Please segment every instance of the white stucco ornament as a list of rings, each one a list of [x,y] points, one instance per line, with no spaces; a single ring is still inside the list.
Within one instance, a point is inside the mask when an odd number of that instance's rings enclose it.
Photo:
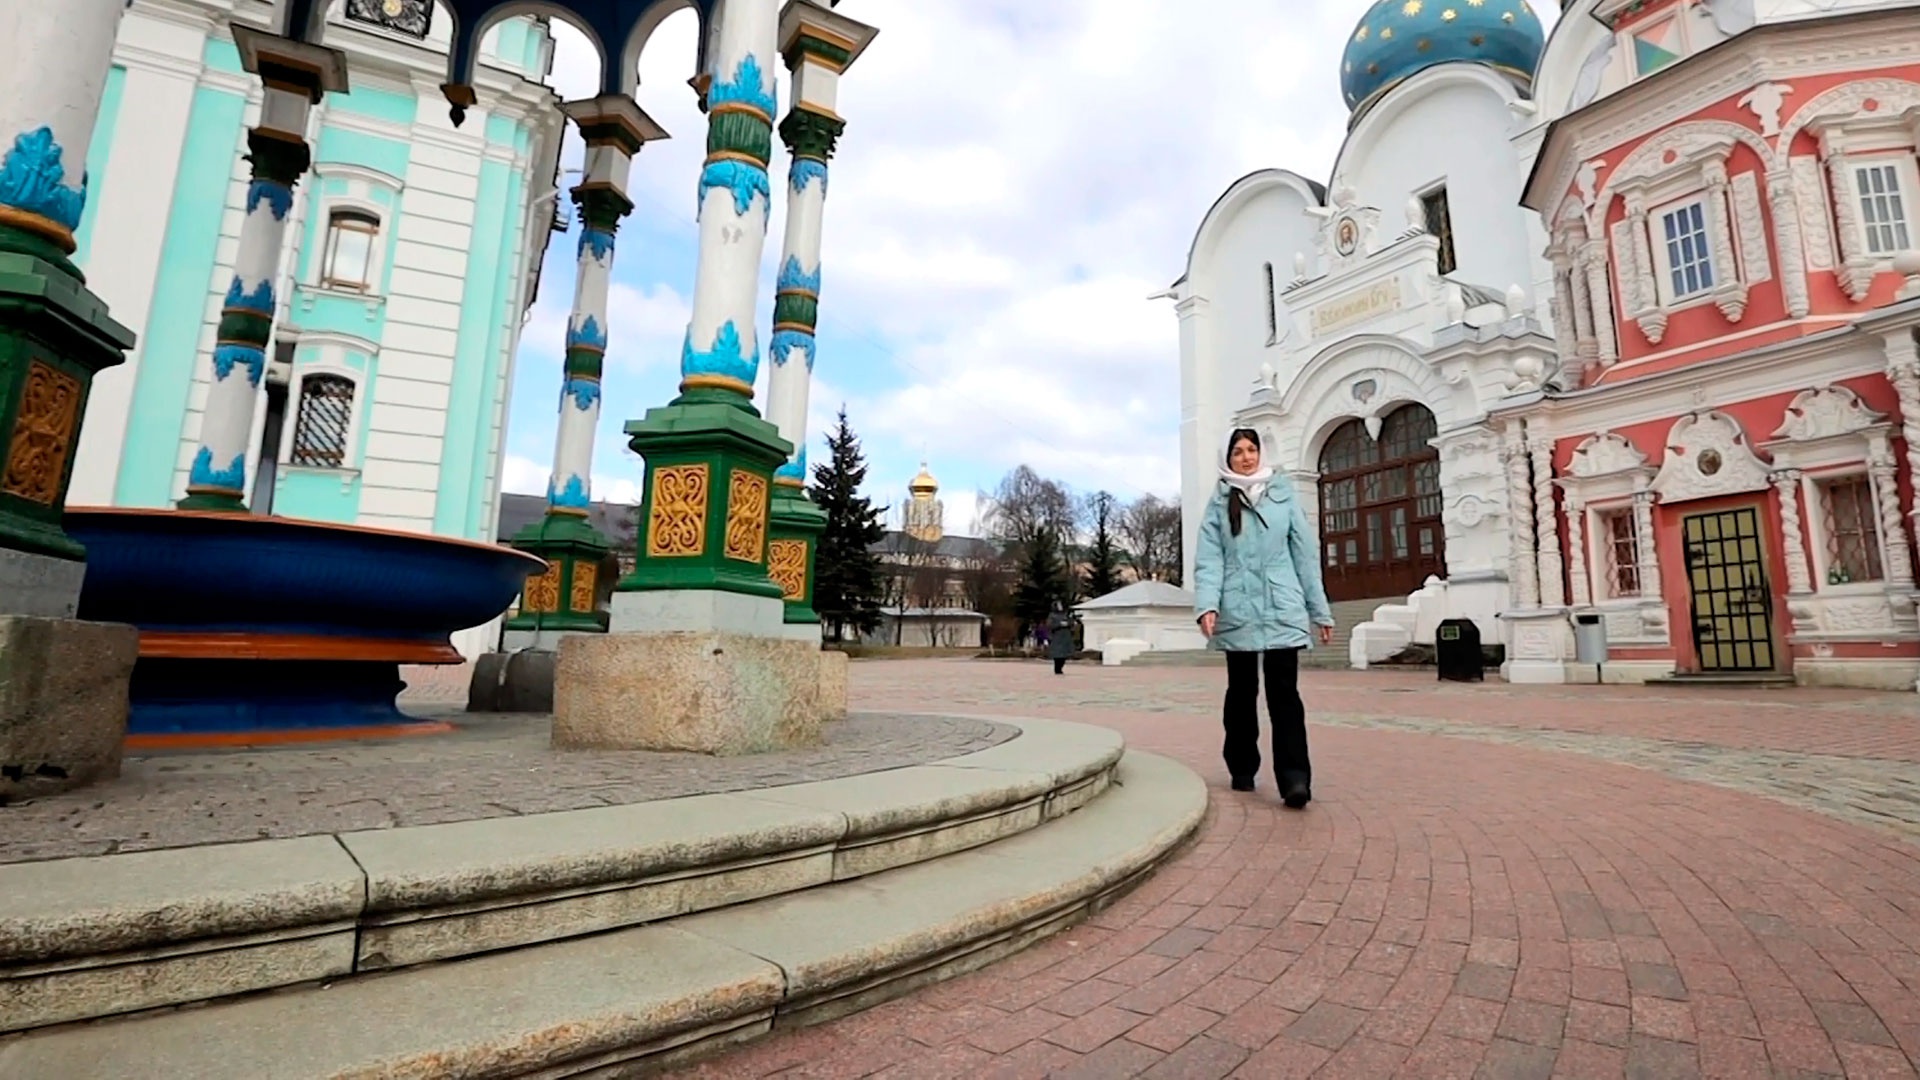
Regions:
[[[1764,490],[1770,485],[1769,468],[1750,448],[1743,430],[1734,418],[1715,410],[1691,413],[1679,419],[1669,433],[1665,458],[1650,486],[1663,504]]]
[[[1625,437],[1613,432],[1602,432],[1589,437],[1576,447],[1570,465],[1570,470],[1574,476],[1583,478],[1607,475],[1639,469],[1646,465],[1646,456]]]
[[[1785,419],[1773,437],[1804,441],[1852,433],[1879,424],[1885,417],[1866,406],[1851,389],[1839,385],[1801,391],[1787,408]]]

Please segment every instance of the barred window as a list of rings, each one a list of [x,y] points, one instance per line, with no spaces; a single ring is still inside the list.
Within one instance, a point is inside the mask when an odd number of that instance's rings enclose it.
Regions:
[[[1641,596],[1638,556],[1637,530],[1633,510],[1619,510],[1601,514],[1602,527],[1600,534],[1604,548],[1607,593],[1610,598],[1628,598]]]
[[[323,286],[364,292],[372,287],[373,248],[380,229],[380,219],[372,214],[351,210],[335,210],[330,214],[322,264],[321,282]]]
[[[1819,482],[1826,538],[1828,584],[1882,580],[1883,575],[1879,547],[1875,504],[1869,480],[1862,474]]]
[[[351,426],[356,386],[350,379],[331,375],[309,375],[302,379],[298,409],[289,461],[291,465],[318,468],[343,468],[347,460],[347,437]]]
[[[1452,273],[1457,267],[1447,191],[1443,185],[1419,197],[1424,214],[1426,231],[1439,240],[1438,273],[1443,275]]]

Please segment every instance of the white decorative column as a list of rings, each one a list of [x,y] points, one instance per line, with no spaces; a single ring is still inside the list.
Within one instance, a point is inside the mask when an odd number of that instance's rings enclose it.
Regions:
[[[1906,447],[1909,476],[1920,485],[1920,345],[1913,330],[1902,329],[1885,337],[1888,377],[1897,393],[1902,422],[1901,435]],[[1908,512],[1909,535],[1916,544],[1920,544],[1920,495],[1916,495]]]
[[[1742,278],[1742,269],[1735,257],[1725,150],[1720,150],[1718,155],[1702,163],[1701,171],[1707,186],[1705,199],[1716,277],[1711,294],[1716,305],[1729,322],[1739,322],[1746,308],[1748,290]]]
[[[1535,517],[1533,509],[1533,491],[1529,476],[1529,461],[1525,445],[1519,436],[1510,429],[1502,452],[1507,466],[1509,517],[1512,527],[1510,535],[1510,574],[1515,605],[1520,608],[1537,608],[1540,604],[1538,568],[1535,546]]]
[[[781,15],[780,48],[792,76],[794,104],[778,130],[790,153],[785,236],[777,281],[769,350],[768,414],[794,453],[775,473],[768,560],[769,576],[783,591],[786,625],[795,636],[819,637],[819,617],[812,606],[818,539],[826,524],[825,515],[805,496],[807,421],[810,385],[816,357],[815,331],[822,278],[821,244],[830,157],[846,123],[836,112],[838,80],[878,32],[808,0],[790,0]]]
[[[1560,244],[1548,249],[1552,270],[1554,291],[1551,303],[1557,350],[1562,357],[1575,357],[1578,353],[1580,335],[1578,329],[1579,297],[1573,287],[1572,264]],[[1582,383],[1587,374],[1582,370]]]
[[[1562,607],[1565,603],[1561,555],[1555,507],[1552,459],[1553,442],[1549,437],[1531,440],[1528,448],[1532,458],[1533,481],[1535,490],[1536,540],[1538,551],[1538,582],[1540,602],[1543,607]]]
[[[1766,173],[1767,196],[1772,215],[1780,265],[1777,271],[1789,315],[1798,319],[1810,313],[1810,297],[1807,279],[1807,266],[1800,222],[1800,212],[1790,168],[1783,167]]]
[[[1874,275],[1875,260],[1865,248],[1859,219],[1860,209],[1849,156],[1836,140],[1834,128],[1823,128],[1819,134],[1820,153],[1826,165],[1839,236],[1842,263],[1838,279],[1854,302],[1866,300]]]
[[[1663,597],[1657,546],[1652,513],[1654,494],[1648,490],[1637,490],[1634,495],[1635,539],[1640,595],[1644,601],[1661,602]]]
[[[1639,325],[1650,342],[1657,345],[1663,337],[1668,316],[1660,298],[1660,285],[1655,276],[1649,233],[1649,214],[1644,195],[1637,190],[1626,194],[1627,217],[1622,224],[1627,234],[1633,273],[1638,284],[1636,289],[1637,305],[1629,314]]]
[[[634,205],[626,193],[632,160],[647,142],[669,137],[627,94],[610,94],[564,104],[561,108],[578,126],[585,145],[582,180],[570,193],[581,214],[574,302],[567,329],[558,411],[555,458],[548,488],[546,514],[511,538],[512,546],[547,560],[545,573],[529,578],[518,611],[506,624],[508,649],[551,647],[546,634],[605,631],[610,616],[600,605],[600,568],[613,543],[588,523],[594,441],[601,408],[604,358],[608,345],[608,299],[617,228]]]
[[[252,172],[233,277],[227,291],[212,356],[212,381],[202,416],[199,443],[190,468],[186,495],[177,505],[184,510],[245,511],[247,452],[277,306],[274,290],[294,188],[311,163],[311,153],[305,137],[310,111],[326,92],[347,90],[346,60],[342,52],[236,26],[232,29],[245,69],[260,76],[264,89],[258,123],[247,135]]]
[[[1771,479],[1779,499],[1783,534],[1784,553],[1790,595],[1805,595],[1813,592],[1812,578],[1803,536],[1800,495],[1802,474],[1798,469],[1787,469],[1774,472]]]
[[[1597,238],[1588,240],[1579,255],[1586,279],[1586,290],[1599,362],[1603,368],[1610,367],[1618,361],[1619,353],[1615,324],[1615,308],[1612,298],[1605,241]]]
[[[1587,548],[1584,532],[1586,511],[1585,504],[1566,492],[1565,511],[1568,529],[1567,569],[1572,605],[1578,608],[1591,605],[1592,597],[1587,558]]]
[[[1910,557],[1910,548],[1899,510],[1896,463],[1889,440],[1883,435],[1872,438],[1869,447],[1869,476],[1876,502],[1880,531],[1883,538],[1883,562],[1888,586],[1895,591],[1910,591],[1915,583]]]
[[[0,655],[7,670],[0,714],[0,803],[52,793],[119,775],[128,714],[128,686],[139,643],[133,626],[74,620],[84,574],[84,550],[61,528],[88,388],[101,370],[120,364],[135,338],[88,288],[70,258],[88,192],[85,167],[124,0],[64,0],[58,4],[7,0],[0,4]],[[109,251],[118,237],[98,236],[94,252]]]

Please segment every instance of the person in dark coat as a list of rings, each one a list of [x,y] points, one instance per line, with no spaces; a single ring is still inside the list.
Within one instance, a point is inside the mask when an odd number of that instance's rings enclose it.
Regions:
[[[1311,772],[1303,703],[1297,685],[1299,654],[1317,640],[1329,644],[1335,625],[1322,583],[1317,539],[1288,482],[1272,482],[1272,470],[1262,465],[1258,433],[1242,427],[1231,432],[1218,488],[1203,513],[1195,571],[1195,597],[1199,624],[1211,647],[1227,653],[1228,681],[1223,714],[1225,733],[1223,753],[1234,791],[1253,791],[1261,760],[1256,702],[1262,673],[1273,732],[1275,774],[1286,806],[1299,810],[1311,799]]]
[[[1049,657],[1053,660],[1055,675],[1063,674],[1066,661],[1076,653],[1072,614],[1066,611],[1061,601],[1055,599],[1046,624]]]

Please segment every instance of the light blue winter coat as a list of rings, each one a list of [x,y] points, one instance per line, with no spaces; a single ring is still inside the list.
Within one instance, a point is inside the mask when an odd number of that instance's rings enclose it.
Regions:
[[[1318,542],[1289,484],[1283,479],[1269,485],[1250,513],[1243,509],[1241,533],[1236,538],[1230,531],[1227,504],[1228,485],[1222,480],[1206,508],[1200,531],[1195,570],[1196,615],[1217,612],[1216,629],[1208,647],[1225,651],[1261,651],[1312,646],[1312,625],[1334,625],[1323,585],[1318,556]]]

